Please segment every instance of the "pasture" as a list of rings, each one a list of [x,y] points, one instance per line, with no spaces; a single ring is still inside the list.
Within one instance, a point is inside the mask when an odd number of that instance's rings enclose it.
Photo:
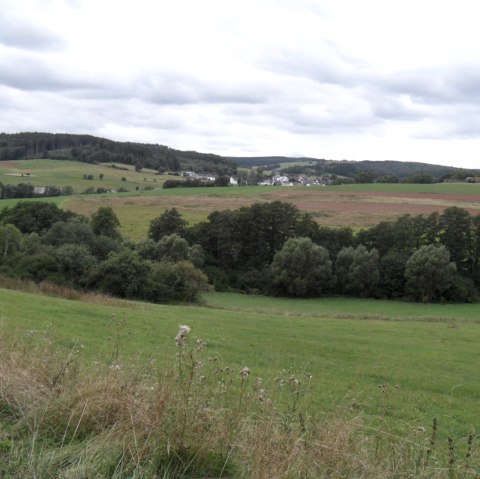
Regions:
[[[59,187],[72,186],[75,193],[79,194],[90,187],[96,188],[100,187],[117,190],[122,187],[134,192],[136,187],[141,189],[148,185],[152,187],[161,187],[168,175],[159,175],[153,170],[144,170],[137,173],[132,165],[116,165],[118,168],[112,168],[112,163],[98,164],[92,164],[70,161],[43,159],[35,159],[33,160],[23,160],[15,162],[0,162],[0,182],[6,184],[30,183],[35,186],[55,186]],[[92,175],[94,179],[86,180],[83,175]]]
[[[207,293],[202,306],[162,305],[123,301],[88,303],[0,289],[0,323],[4,331],[12,331],[35,342],[47,336],[66,351],[79,346],[84,361],[90,364],[97,361],[108,365],[118,344],[120,364],[126,364],[133,359],[161,363],[173,360],[176,349],[173,339],[180,323],[191,326],[193,339],[206,339],[205,359],[219,357],[219,365],[229,365],[234,371],[248,365],[254,378],[261,377],[268,388],[274,388],[274,378],[294,374],[299,378],[304,389],[309,391],[308,408],[311,414],[321,416],[332,413],[361,418],[366,427],[409,435],[421,426],[427,430],[434,416],[439,420],[439,434],[463,438],[472,430],[478,430],[478,401],[480,396],[478,344],[480,340],[479,305],[421,305],[372,300],[356,300],[344,298],[306,300],[289,300],[225,293]]]
[[[267,187],[181,188],[163,190],[145,191],[138,194],[110,195],[94,195],[68,198],[63,207],[88,215],[103,205],[110,205],[119,217],[123,234],[131,239],[137,240],[145,236],[150,221],[164,212],[166,208],[176,207],[188,222],[192,224],[205,220],[212,211],[226,209],[236,209],[242,206],[248,206],[256,202],[266,202],[278,200],[292,203],[302,211],[311,213],[319,224],[338,227],[345,226],[356,228],[370,227],[383,220],[393,220],[404,214],[429,214],[435,211],[441,213],[446,207],[455,206],[467,209],[475,215],[480,213],[480,184],[396,185],[349,185],[326,187]]]

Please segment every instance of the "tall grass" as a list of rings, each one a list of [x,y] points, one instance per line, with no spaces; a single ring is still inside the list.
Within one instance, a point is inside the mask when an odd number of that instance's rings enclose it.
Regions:
[[[0,477],[71,478],[323,478],[401,478],[408,477],[437,478],[478,478],[480,464],[475,445],[476,435],[470,434],[465,458],[456,457],[454,439],[443,445],[436,444],[436,421],[431,437],[424,431],[414,431],[407,437],[395,437],[386,431],[368,430],[354,414],[324,416],[320,410],[317,417],[306,413],[311,380],[310,375],[283,370],[273,380],[257,378],[251,364],[233,370],[217,356],[209,356],[208,343],[183,327],[175,339],[177,343],[177,355],[166,362],[153,358],[136,362],[120,362],[121,332],[112,348],[111,361],[85,367],[80,344],[66,351],[55,348],[47,336],[26,342],[2,333],[0,340]]]

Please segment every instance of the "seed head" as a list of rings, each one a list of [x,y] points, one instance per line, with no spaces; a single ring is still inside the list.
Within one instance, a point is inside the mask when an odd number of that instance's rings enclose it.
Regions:
[[[180,325],[179,327],[179,331],[175,339],[176,344],[180,347],[184,347],[186,338],[189,333],[190,333],[191,329],[189,326],[184,325]]]

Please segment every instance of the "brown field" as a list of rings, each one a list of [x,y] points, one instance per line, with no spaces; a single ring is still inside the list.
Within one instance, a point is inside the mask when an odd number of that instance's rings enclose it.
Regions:
[[[167,208],[176,207],[191,224],[207,219],[209,213],[215,210],[235,209],[255,203],[279,200],[289,202],[295,205],[302,211],[311,213],[320,224],[335,226],[370,227],[384,220],[391,220],[405,214],[429,214],[433,212],[441,212],[447,207],[456,206],[466,209],[472,214],[480,214],[480,195],[374,192],[350,192],[312,189],[304,190],[282,188],[269,191],[259,190],[258,194],[244,195],[239,189],[239,194],[207,194],[203,191],[198,194],[181,195],[161,194],[157,196],[111,197],[101,198],[92,196],[68,200],[64,207],[88,216],[101,206],[111,206],[117,214],[122,225],[122,231],[128,238],[137,239],[145,236],[150,221],[161,214]]]
[[[17,165],[17,163],[12,161],[0,161],[0,167],[12,167]]]

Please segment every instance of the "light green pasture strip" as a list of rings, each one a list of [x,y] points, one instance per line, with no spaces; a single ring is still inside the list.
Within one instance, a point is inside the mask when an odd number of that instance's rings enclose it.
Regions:
[[[431,195],[433,198],[437,194],[455,194],[476,195],[480,195],[480,183],[449,183],[427,184],[410,184],[406,183],[392,184],[377,183],[375,184],[355,184],[323,187],[323,191],[367,192],[408,193],[423,193]]]
[[[201,337],[208,341],[205,358],[220,356],[219,364],[231,366],[235,371],[246,365],[252,370],[251,380],[258,376],[264,378],[268,388],[273,387],[272,378],[282,375],[282,369],[291,370],[312,393],[311,411],[319,414],[332,410],[363,416],[367,424],[395,430],[413,430],[420,426],[428,427],[432,417],[438,417],[441,434],[465,435],[469,430],[478,430],[478,404],[480,393],[478,345],[480,341],[480,325],[472,323],[453,324],[437,322],[393,321],[340,319],[243,311],[233,311],[193,306],[166,306],[138,303],[127,303],[122,306],[105,306],[32,295],[13,291],[0,290],[0,320],[6,329],[15,328],[18,333],[33,338],[49,334],[61,345],[69,347],[78,342],[87,361],[108,361],[114,349],[114,339],[120,333],[120,363],[135,355],[174,361],[175,351],[174,339],[179,323],[192,326],[192,340]],[[111,319],[112,314],[127,320],[125,329],[114,329]],[[337,314],[346,312],[338,302]],[[311,373],[313,377],[310,382],[303,372]]]
[[[208,306],[214,308],[222,308],[228,310],[297,316],[295,315],[345,318],[395,320],[406,319],[417,321],[447,321],[451,322],[455,320],[480,322],[480,304],[427,304],[388,300],[362,299],[344,297],[301,299],[268,297],[259,295],[250,295],[238,293],[216,293],[204,294],[204,300]]]

